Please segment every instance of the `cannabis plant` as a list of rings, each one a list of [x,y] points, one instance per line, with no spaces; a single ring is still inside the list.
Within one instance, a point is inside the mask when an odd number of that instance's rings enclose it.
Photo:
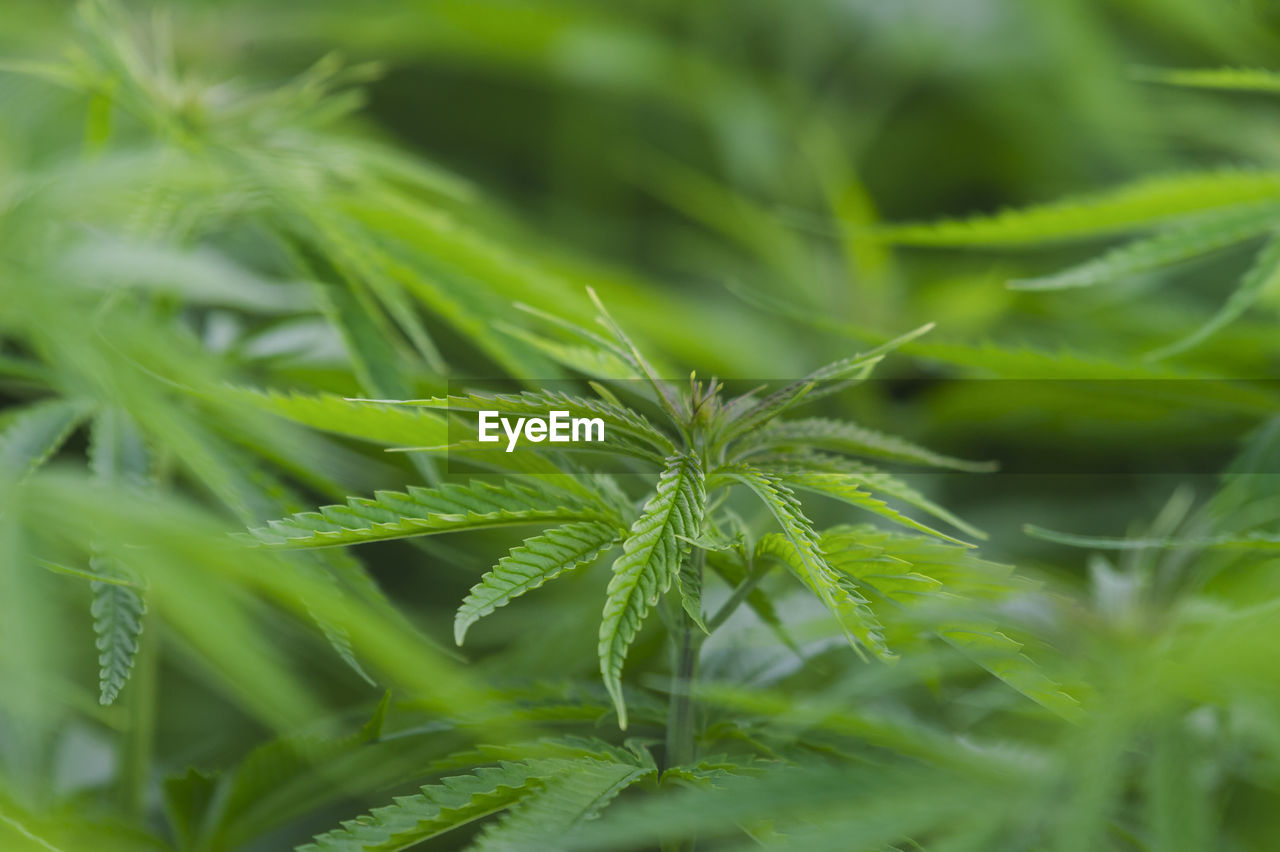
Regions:
[[[1154,71],[1151,66],[1271,64],[1280,40],[1266,3],[1190,0],[706,3],[273,0],[190,3],[4,0],[0,36],[0,851],[251,852],[419,849],[1190,852],[1275,846],[1280,739],[1275,386],[1205,379],[1273,374],[1280,187],[1275,167],[1274,71]],[[556,419],[599,423],[603,441],[480,440],[483,422]],[[1037,249],[993,263],[965,248]],[[1145,459],[1187,457],[1193,464],[1148,474]]]
[[[539,848],[563,841],[631,784],[696,780],[749,771],[745,755],[700,764],[697,746],[705,734],[696,709],[698,661],[703,642],[745,603],[777,630],[783,629],[761,584],[773,569],[783,569],[820,601],[854,650],[866,659],[891,660],[901,651],[887,633],[888,607],[928,607],[935,599],[998,590],[1009,580],[1002,570],[968,556],[968,545],[899,511],[891,503],[913,508],[973,536],[980,533],[896,477],[867,463],[867,458],[975,470],[985,466],[941,455],[844,420],[790,416],[800,406],[863,381],[885,354],[927,328],[866,353],[835,362],[777,389],[724,397],[719,382],[690,379],[686,387],[663,380],[601,305],[602,334],[560,322],[582,341],[576,349],[547,342],[546,350],[572,354],[571,365],[589,371],[606,362],[624,367],[640,385],[636,404],[658,412],[652,420],[599,383],[596,397],[535,390],[514,394],[473,393],[398,403],[440,411],[449,417],[482,410],[517,416],[545,416],[553,409],[604,421],[604,453],[654,467],[658,480],[644,495],[629,495],[612,475],[586,472],[559,452],[538,452],[512,463],[507,479],[385,492],[272,522],[252,533],[267,548],[318,548],[514,525],[551,525],[511,550],[474,586],[458,608],[453,631],[460,646],[473,623],[565,574],[585,568],[616,547],[597,637],[600,673],[621,729],[629,726],[623,663],[652,611],[661,613],[673,647],[663,748],[658,759],[634,742],[629,751],[560,743],[554,758],[506,763],[449,780],[318,838],[310,849],[401,849],[496,810],[510,809],[508,816],[487,828],[474,848]],[[955,617],[924,629],[978,658],[1027,695],[1067,715],[1076,702],[1044,678],[992,627]],[[911,531],[910,535],[850,523],[819,531],[805,514],[799,492],[830,498]],[[760,501],[775,530],[758,536],[732,506],[737,491]],[[473,438],[450,444],[451,464],[459,464],[480,446]],[[725,588],[716,596],[708,592],[715,577]]]

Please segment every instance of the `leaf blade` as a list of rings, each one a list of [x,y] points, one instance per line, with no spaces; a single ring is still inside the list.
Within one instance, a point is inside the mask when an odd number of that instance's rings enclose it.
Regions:
[[[600,627],[598,649],[602,678],[619,716],[620,728],[626,728],[626,710],[621,688],[621,674],[627,651],[650,609],[669,588],[689,547],[686,540],[696,534],[705,505],[705,476],[700,463],[691,456],[682,454],[670,457],[654,492],[623,543],[623,552],[615,562]]]

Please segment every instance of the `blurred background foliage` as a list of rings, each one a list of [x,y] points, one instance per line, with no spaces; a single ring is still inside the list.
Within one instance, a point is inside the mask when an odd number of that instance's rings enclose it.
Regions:
[[[1065,243],[1018,252],[892,246],[876,237],[881,223],[955,218],[1111,189],[1143,177],[1220,169],[1275,170],[1280,162],[1280,103],[1268,92],[1220,92],[1147,84],[1144,67],[1276,67],[1280,10],[1264,0],[833,0],[592,3],[506,0],[100,3],[0,0],[0,668],[0,846],[6,849],[283,849],[440,774],[444,756],[482,743],[514,745],[554,729],[618,739],[594,676],[595,613],[606,576],[586,573],[477,628],[466,660],[451,648],[450,613],[481,571],[519,536],[500,532],[289,557],[238,548],[227,532],[351,494],[440,480],[437,464],[381,449],[439,441],[437,422],[397,409],[374,435],[343,397],[428,397],[461,378],[559,379],[565,373],[529,333],[521,303],[587,323],[589,285],[668,373],[786,379],[930,321],[937,327],[885,363],[888,380],[832,407],[963,456],[1060,460],[1054,475],[918,475],[912,482],[991,533],[982,551],[1039,583],[997,616],[1087,709],[1083,722],[1058,719],[970,664],[928,657],[877,668],[840,653],[814,612],[779,602],[805,648],[802,660],[752,622],[707,649],[709,730],[788,770],[671,796],[623,801],[579,846],[632,849],[681,831],[736,849],[732,826],[753,822],[759,842],[808,849],[1266,849],[1274,836],[1280,750],[1276,565],[1266,536],[1280,518],[1275,431],[1256,431],[1224,480],[1221,451],[1275,411],[1276,388],[1191,382],[1275,375],[1277,288],[1204,344],[1155,362],[1147,354],[1205,323],[1250,263],[1239,248],[1090,290],[1012,292],[1004,283],[1056,271],[1097,252]],[[1168,381],[1163,399],[1110,398],[1059,381],[1029,397],[939,377]],[[118,702],[100,707],[94,622],[141,646]],[[644,634],[630,660],[644,689],[666,666],[661,632]],[[1073,548],[1023,534],[1027,524],[1137,539]],[[1164,421],[1155,438],[1110,439],[1113,425]],[[662,694],[638,689],[636,714],[661,726]],[[1065,475],[1076,455],[1124,474]],[[361,735],[386,687],[391,708]]]

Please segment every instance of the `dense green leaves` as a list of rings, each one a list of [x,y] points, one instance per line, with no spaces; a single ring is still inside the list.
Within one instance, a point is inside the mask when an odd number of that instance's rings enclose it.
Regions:
[[[13,0],[0,38],[0,456],[0,848],[142,852],[286,849],[329,827],[308,849],[929,849],[1266,849],[1273,839],[1277,634],[1275,428],[1261,428],[1217,494],[1202,475],[1225,444],[1273,413],[1280,183],[1267,63],[1280,36],[1259,3],[1188,0],[1030,4],[983,0],[980,15],[885,15],[875,1],[749,5],[726,16],[692,4],[377,3],[169,3],[141,17],[118,0],[84,0],[74,28],[54,3]],[[490,452],[459,430],[483,408],[522,418],[560,410],[606,422],[604,445]],[[1189,460],[1195,474],[1149,525],[1132,517],[1175,476],[1142,478],[1148,458]],[[1044,479],[1020,474],[1024,461],[1088,457],[1127,475]],[[465,658],[436,642],[506,605],[504,625]],[[881,225],[880,209],[921,217],[969,209],[1009,211],[939,224]],[[936,439],[953,457],[862,426],[878,419]],[[1016,476],[987,479],[968,457],[1006,456]],[[949,537],[978,540],[980,519],[1006,566]],[[1045,246],[1043,255],[901,250]],[[1237,68],[1137,70],[1198,56]],[[386,75],[326,55],[335,47],[393,69]],[[1163,271],[1193,261],[1175,290],[1153,291]],[[763,375],[778,382],[736,398],[723,388]],[[390,694],[359,733],[345,732],[385,688]],[[466,169],[465,181],[432,165],[432,155]],[[1122,426],[1144,440],[1118,447]]]
[[[1202,325],[1185,337],[1150,354],[1152,358],[1168,357],[1198,345],[1240,317],[1252,306],[1267,295],[1275,292],[1280,284],[1280,237],[1273,236],[1259,253],[1239,283],[1219,309]]]
[[[773,557],[785,564],[810,591],[818,597],[836,619],[852,646],[860,652],[864,649],[879,657],[889,658],[893,656],[887,645],[881,626],[869,607],[867,599],[848,582],[841,579],[827,562],[817,535],[792,491],[775,477],[750,469],[741,469],[725,474],[747,487],[759,497],[782,529],[781,533],[763,537],[757,547],[757,555]]]
[[[1011,288],[1027,290],[1052,290],[1094,286],[1118,281],[1128,277],[1242,242],[1280,226],[1280,206],[1273,204],[1251,205],[1201,218],[1189,223],[1165,230],[1155,236],[1133,242],[1080,265],[1052,275],[1011,281]]]

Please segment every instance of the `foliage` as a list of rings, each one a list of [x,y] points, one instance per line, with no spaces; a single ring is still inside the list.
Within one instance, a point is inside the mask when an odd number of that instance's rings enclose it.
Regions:
[[[1277,20],[1265,4],[1175,0],[772,3],[400,2],[5,2],[0,39],[0,849],[76,852],[457,849],[1150,850],[1265,849],[1276,835],[1276,552],[1280,545],[1275,369],[1280,167],[1275,158]],[[607,440],[590,446],[523,444],[510,454],[471,439],[478,410],[531,418],[557,409],[603,422]]]

